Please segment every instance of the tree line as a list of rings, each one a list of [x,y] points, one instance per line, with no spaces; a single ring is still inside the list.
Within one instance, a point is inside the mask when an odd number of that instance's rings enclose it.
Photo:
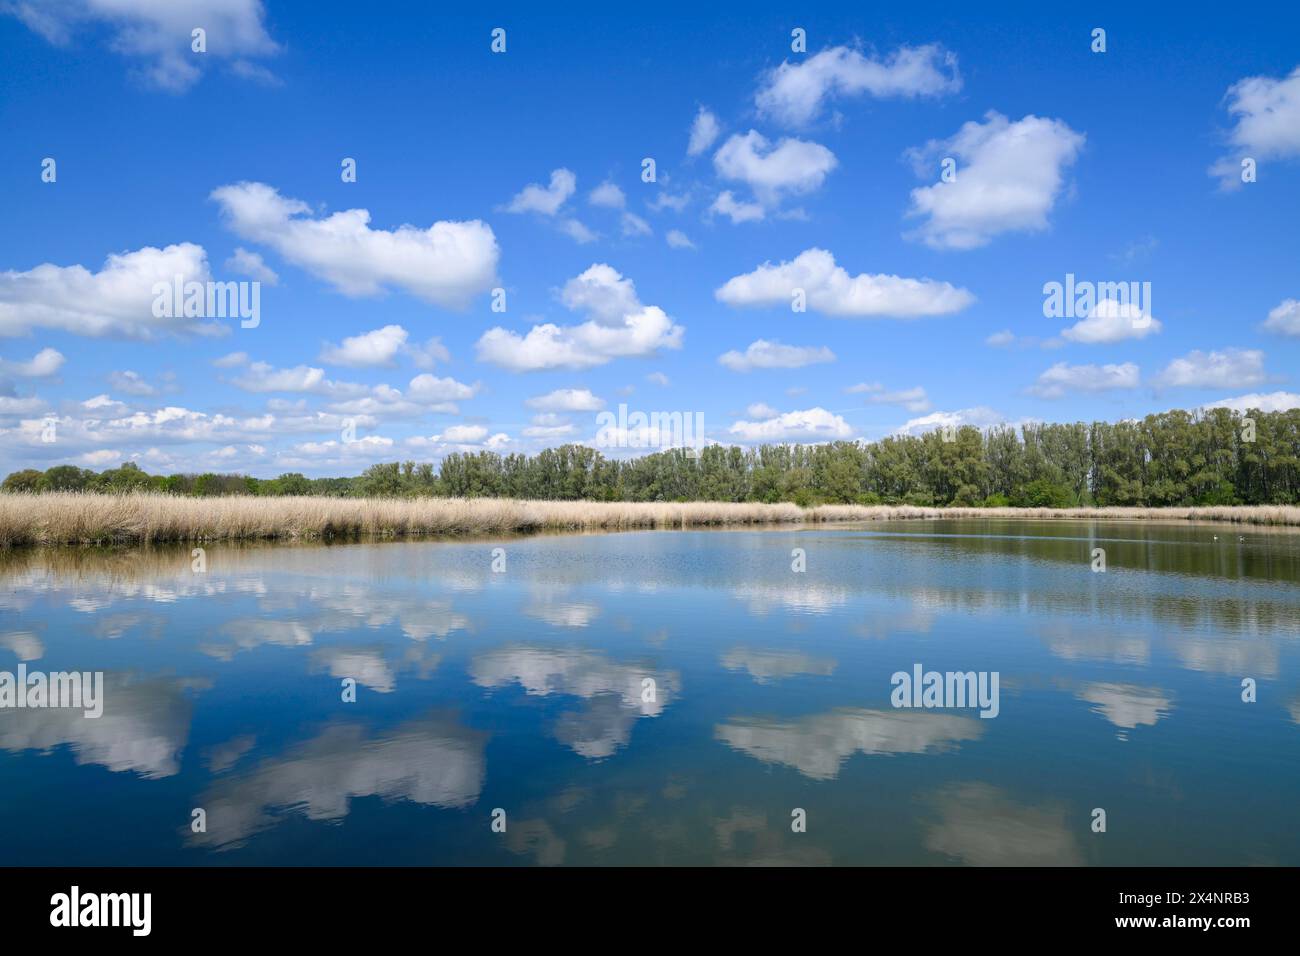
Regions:
[[[1247,415],[1221,408],[1197,412],[1173,411],[1115,423],[1030,424],[979,429],[970,426],[915,435],[895,435],[873,442],[766,445],[748,448],[710,444],[697,452],[675,449],[627,459],[610,459],[593,447],[571,444],[528,455],[485,452],[447,454],[439,466],[411,461],[373,465],[357,477],[313,478],[291,472],[269,480],[230,474],[149,475],[131,462],[99,473],[69,465],[13,472],[2,482],[4,492],[83,491],[114,493],[141,489],[180,495],[448,496],[611,501],[731,501],[1041,507],[1096,505],[1160,506],[1300,503],[1300,409]]]

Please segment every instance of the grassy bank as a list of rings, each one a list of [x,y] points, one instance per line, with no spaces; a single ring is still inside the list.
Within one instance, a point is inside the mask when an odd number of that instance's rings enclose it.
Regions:
[[[1300,526],[1300,506],[1222,506],[1216,507],[1027,509],[828,505],[805,509],[793,504],[703,502],[681,503],[623,503],[430,498],[410,499],[234,496],[202,499],[149,494],[46,493],[0,495],[0,546],[111,544],[255,540],[505,534],[544,531],[586,531],[941,518],[994,518],[1223,521],[1259,525]]]

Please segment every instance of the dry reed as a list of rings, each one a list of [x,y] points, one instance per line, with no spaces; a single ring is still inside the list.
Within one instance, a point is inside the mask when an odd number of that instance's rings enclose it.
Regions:
[[[190,498],[151,494],[48,493],[44,494],[0,494],[0,546],[118,544],[255,540],[512,534],[545,531],[591,531],[773,524],[951,518],[988,518],[1223,521],[1262,525],[1300,526],[1300,506],[1030,509],[828,505],[805,509],[791,503],[775,504],[708,502],[674,503],[615,503],[580,501],[534,501],[483,498],[359,499],[310,497],[251,497]]]

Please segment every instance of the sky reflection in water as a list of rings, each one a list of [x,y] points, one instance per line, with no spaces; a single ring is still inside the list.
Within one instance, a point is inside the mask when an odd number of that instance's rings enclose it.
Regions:
[[[1218,526],[950,521],[799,530],[654,532],[481,541],[207,548],[207,573],[192,573],[189,550],[16,552],[0,557],[0,669],[105,671],[105,716],[89,721],[77,711],[0,709],[0,862],[36,864],[1145,864],[1299,864],[1300,748],[1300,534]],[[928,670],[999,671],[1001,712],[893,709],[889,675],[919,663]],[[1259,703],[1241,702],[1241,678],[1258,680]],[[1108,572],[1090,572],[1091,548],[1106,548]],[[1091,833],[1092,808],[1107,809],[1108,832]],[[490,812],[507,809],[507,833],[491,833]],[[207,832],[191,832],[190,810],[207,810]],[[506,548],[507,572],[491,572],[491,550]],[[792,809],[807,811],[807,833],[791,833]],[[790,571],[794,547],[806,549],[807,573]],[[341,701],[341,680],[358,682],[357,702]]]

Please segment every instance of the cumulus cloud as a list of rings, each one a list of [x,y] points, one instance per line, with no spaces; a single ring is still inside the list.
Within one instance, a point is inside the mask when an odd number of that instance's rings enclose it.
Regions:
[[[278,274],[267,265],[260,254],[249,251],[241,247],[237,247],[232,256],[226,261],[225,268],[236,274],[243,275],[267,285],[277,285],[279,280]]]
[[[678,249],[694,249],[695,245],[686,234],[679,230],[674,229],[668,231],[665,237],[666,242],[671,248]]]
[[[590,760],[607,757],[626,744],[636,719],[659,717],[676,698],[681,678],[676,672],[612,661],[600,653],[573,649],[513,644],[482,654],[470,661],[470,676],[477,686],[493,689],[517,683],[529,696],[571,696],[587,702],[583,709],[562,714],[555,727],[556,738]],[[586,625],[586,608],[579,605],[539,607],[537,615],[556,626]],[[653,678],[657,693],[648,701],[642,689],[645,678]]]
[[[569,309],[585,311],[591,318],[577,326],[561,326],[551,323],[536,325],[525,336],[498,326],[486,332],[477,343],[478,359],[516,371],[526,371],[550,368],[588,368],[605,364],[616,358],[653,355],[661,348],[679,349],[685,329],[673,323],[660,307],[641,305],[632,282],[606,264],[593,264],[588,270],[566,283],[560,299]]]
[[[708,211],[711,214],[718,214],[727,216],[733,224],[763,220],[767,212],[761,204],[736,199],[731,190],[725,190],[718,195]]]
[[[576,219],[570,218],[561,221],[558,225],[559,231],[581,245],[588,244],[600,238],[598,234]]]
[[[630,212],[624,211],[620,218],[621,233],[626,237],[633,237],[653,234],[653,229],[645,219]]]
[[[788,766],[813,780],[835,780],[845,761],[856,753],[871,755],[941,753],[954,751],[961,743],[981,738],[983,731],[980,720],[957,715],[843,708],[834,711],[791,719],[746,717],[733,719],[714,727],[714,737],[733,748],[765,763]]]
[[[434,304],[461,309],[471,298],[495,285],[499,251],[493,230],[483,221],[438,221],[426,229],[404,224],[391,231],[370,228],[370,211],[355,208],[316,219],[305,202],[281,196],[274,188],[263,183],[244,182],[215,189],[211,197],[220,204],[226,224],[240,237],[272,247],[278,254],[350,296],[373,296],[395,286]]]
[[[829,658],[819,658],[800,652],[765,649],[738,646],[730,649],[720,657],[719,662],[724,668],[733,671],[746,670],[756,683],[763,684],[791,677],[805,675],[830,676],[836,669],[838,662]]]
[[[728,351],[719,357],[719,363],[734,371],[747,372],[754,369],[797,368],[819,363],[835,361],[835,354],[827,347],[798,346],[784,345],[778,342],[759,339],[749,345],[744,353],[734,350]]]
[[[21,378],[44,378],[56,375],[65,363],[65,357],[55,349],[46,347],[42,349],[29,360],[12,360],[0,358],[0,376],[11,376]]]
[[[531,425],[521,430],[525,438],[555,439],[572,434],[575,430],[574,426],[568,420],[557,414],[550,412],[545,412],[533,416]]]
[[[488,429],[481,425],[454,425],[447,428],[434,439],[454,443],[478,443],[488,437]]]
[[[409,356],[418,367],[430,367],[437,362],[449,360],[450,354],[437,338],[433,339],[423,346],[408,344],[409,333],[401,325],[389,325],[357,336],[347,337],[338,345],[328,344],[322,349],[320,360],[328,364],[352,367],[393,367],[399,355]]]
[[[1029,391],[1040,397],[1052,399],[1063,397],[1067,392],[1100,392],[1109,390],[1137,388],[1139,381],[1139,367],[1132,363],[1097,365],[1071,365],[1061,362],[1055,364],[1041,374]]]
[[[605,181],[590,192],[588,196],[589,203],[593,205],[607,208],[622,209],[626,204],[626,198],[620,187],[609,181]]]
[[[1244,413],[1254,410],[1265,412],[1276,412],[1300,408],[1300,394],[1283,391],[1269,393],[1254,393],[1232,398],[1227,398],[1202,406],[1207,409],[1220,407]]]
[[[750,273],[733,277],[714,293],[718,300],[732,306],[791,305],[793,290],[802,289],[809,309],[834,317],[894,317],[905,318],[949,314],[962,310],[976,300],[969,291],[936,280],[905,278],[893,275],[865,273],[853,276],[836,264],[833,255],[825,250],[812,247],[790,261],[776,265],[766,262]]]
[[[567,168],[559,168],[551,172],[549,185],[545,186],[535,183],[526,186],[505,206],[505,211],[513,213],[527,213],[532,212],[547,216],[555,216],[563,205],[576,192],[576,176]]]
[[[528,398],[524,402],[529,407],[540,410],[553,412],[560,411],[572,412],[581,411],[597,411],[605,407],[605,402],[587,389],[566,388],[555,390],[547,394]]]
[[[1288,298],[1270,311],[1266,320],[1263,324],[1263,330],[1289,336],[1300,336],[1300,300]]]
[[[858,96],[865,93],[875,98],[937,96],[958,91],[962,87],[956,57],[935,43],[916,47],[902,46],[883,60],[844,46],[829,48],[798,62],[785,61],[766,75],[754,98],[760,113],[788,125],[796,126],[808,123],[819,115],[825,103],[833,98]]]
[[[0,338],[27,335],[37,328],[52,329],[90,337],[116,336],[149,340],[164,331],[220,334],[226,327],[194,317],[154,316],[155,286],[165,286],[169,304],[177,275],[183,283],[209,281],[210,275],[204,248],[188,242],[161,248],[149,247],[108,257],[99,272],[93,272],[80,265],[62,266],[46,263],[24,272],[10,271],[0,272]]]
[[[1264,371],[1264,353],[1259,350],[1246,350],[1231,348],[1221,351],[1204,352],[1196,350],[1172,361],[1157,377],[1153,383],[1160,387],[1204,387],[1227,388],[1247,387],[1262,383],[1266,377]]]
[[[900,405],[913,412],[922,412],[930,409],[930,402],[924,388],[919,386],[908,389],[889,391],[879,383],[860,383],[849,387],[845,391],[851,394],[866,394],[868,403],[886,405]]]
[[[129,370],[124,371],[115,371],[109,374],[109,383],[115,391],[134,396],[150,396],[156,394],[157,389],[146,381],[139,373]]]
[[[246,77],[269,77],[266,68],[249,60],[278,53],[279,47],[266,31],[263,0],[173,0],[161,3],[154,0],[61,0],[55,4],[38,0],[14,0],[0,5],[0,13],[10,13],[54,45],[69,46],[82,25],[103,24],[113,31],[109,46],[117,53],[144,61],[139,73],[147,83],[173,93],[183,92],[196,84],[202,73],[200,65],[207,56],[228,61],[234,74]],[[198,25],[206,31],[207,52],[201,57],[193,54],[191,31]]]
[[[415,377],[409,382],[407,396],[416,402],[441,402],[470,399],[480,391],[480,384],[468,385],[449,377],[436,377],[427,373]]]
[[[984,405],[950,412],[938,411],[921,417],[910,419],[896,430],[896,434],[911,435],[918,435],[945,427],[959,428],[965,426],[970,426],[982,429],[1005,422],[1005,416],[998,412]]]
[[[918,238],[933,248],[965,250],[982,246],[1001,233],[1042,231],[1049,226],[1049,215],[1064,188],[1064,170],[1074,163],[1085,142],[1085,136],[1071,129],[1064,121],[1028,115],[1015,123],[995,111],[988,111],[984,122],[968,121],[951,139],[931,141],[925,147],[908,152],[919,175],[932,175],[939,157],[957,158],[956,180],[912,189],[909,215],[923,217],[926,221],[907,238]]]
[[[758,421],[737,421],[728,430],[737,440],[754,442],[809,441],[823,441],[844,440],[853,436],[853,430],[843,418],[820,407],[784,413]]]
[[[1163,325],[1140,306],[1130,302],[1123,302],[1108,298],[1100,301],[1090,310],[1088,316],[1060,333],[1063,338],[1082,344],[1105,344],[1131,339],[1141,339],[1159,332]]]
[[[205,833],[186,833],[190,843],[219,849],[233,846],[286,820],[286,807],[315,821],[343,821],[355,799],[372,798],[448,808],[469,808],[478,798],[486,775],[484,752],[486,734],[465,728],[445,717],[433,716],[412,720],[372,737],[361,724],[333,724],[316,737],[289,749],[285,755],[261,762],[247,772],[222,779],[197,798],[209,812],[209,827]]]
[[[1248,157],[1257,161],[1294,159],[1300,156],[1300,65],[1280,80],[1264,76],[1249,77],[1239,81],[1229,88],[1225,98],[1227,108],[1236,123],[1227,136],[1233,151],[1216,161],[1207,172],[1219,178],[1223,188],[1232,189],[1241,187],[1241,161]]]
[[[721,128],[716,116],[705,107],[701,105],[692,124],[687,151],[687,156],[697,156],[707,151],[713,144],[720,134]]]
[[[758,200],[768,206],[776,205],[786,194],[805,194],[818,189],[838,163],[833,153],[823,145],[793,138],[784,138],[774,145],[758,132],[751,129],[747,134],[737,134],[730,137],[714,155],[714,167],[721,178],[743,182],[750,186]]]
[[[1141,726],[1153,726],[1172,711],[1173,703],[1169,693],[1157,687],[1105,682],[1089,682],[1074,693],[1076,697],[1093,705],[1092,709],[1121,730],[1121,740],[1126,736],[1125,732]]]

